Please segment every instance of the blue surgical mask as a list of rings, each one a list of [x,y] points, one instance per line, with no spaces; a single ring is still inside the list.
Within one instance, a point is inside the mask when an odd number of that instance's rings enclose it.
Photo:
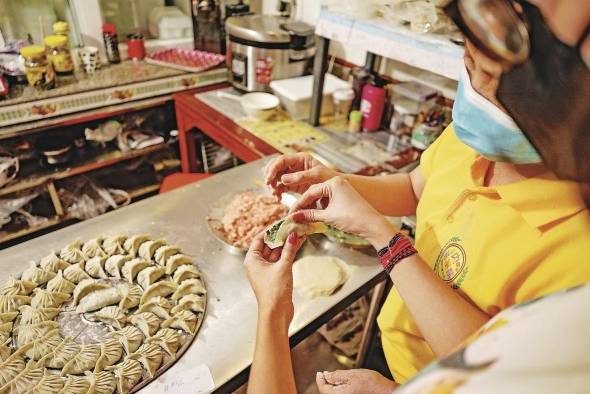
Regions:
[[[467,70],[463,67],[453,108],[453,125],[457,138],[486,158],[492,161],[503,162],[508,162],[516,164],[529,164],[542,162],[541,157],[519,128],[511,117],[494,104],[482,96],[473,89]]]

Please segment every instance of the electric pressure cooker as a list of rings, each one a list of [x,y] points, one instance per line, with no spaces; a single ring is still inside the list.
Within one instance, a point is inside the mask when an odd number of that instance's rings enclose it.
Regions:
[[[269,15],[247,15],[228,18],[226,22],[227,46],[227,55],[229,74],[229,80],[233,86],[242,91],[271,91],[269,85],[271,81],[305,75],[310,65],[315,52],[314,29],[310,25],[284,17]]]

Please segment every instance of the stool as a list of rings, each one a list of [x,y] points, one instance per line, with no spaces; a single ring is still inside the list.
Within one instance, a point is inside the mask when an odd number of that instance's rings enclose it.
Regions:
[[[213,175],[212,174],[204,173],[174,173],[164,178],[159,191],[160,194],[176,189],[181,187],[207,178]]]

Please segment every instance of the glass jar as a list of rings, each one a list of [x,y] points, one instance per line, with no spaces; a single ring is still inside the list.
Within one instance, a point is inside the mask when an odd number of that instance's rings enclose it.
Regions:
[[[47,48],[47,57],[50,61],[57,75],[63,76],[64,75],[71,75],[74,70],[74,66],[69,48],[68,47],[68,40],[66,36],[60,35],[52,35],[45,37],[44,41]]]
[[[42,46],[29,46],[21,48],[20,52],[24,59],[25,63],[25,69],[27,78],[29,85],[35,87],[43,89],[50,89],[54,87],[56,82],[55,73],[51,64],[48,60],[45,53],[45,48]]]
[[[52,28],[55,35],[62,35],[68,37],[69,33],[69,26],[67,22],[62,21],[58,21],[53,24]]]

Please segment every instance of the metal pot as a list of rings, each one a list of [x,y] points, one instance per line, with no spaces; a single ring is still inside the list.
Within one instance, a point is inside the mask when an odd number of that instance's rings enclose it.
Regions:
[[[271,91],[269,85],[271,81],[304,75],[315,53],[314,30],[312,26],[283,17],[270,15],[247,15],[228,18],[225,25],[227,34],[227,54],[229,74],[229,80],[233,86],[242,91]]]

